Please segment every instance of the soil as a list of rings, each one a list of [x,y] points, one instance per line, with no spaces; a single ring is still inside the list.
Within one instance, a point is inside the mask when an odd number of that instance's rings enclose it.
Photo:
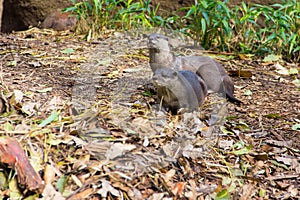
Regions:
[[[147,33],[130,33],[107,32],[97,39],[89,42],[84,41],[82,36],[76,36],[68,32],[55,32],[35,29],[0,36],[1,67],[0,76],[1,85],[2,111],[0,121],[0,129],[3,136],[17,138],[24,148],[30,152],[29,158],[32,162],[34,152],[44,152],[39,154],[35,169],[44,174],[43,180],[49,175],[46,166],[51,165],[56,172],[49,184],[54,186],[63,176],[68,177],[62,194],[70,199],[96,199],[126,196],[131,199],[142,199],[163,197],[189,199],[211,199],[217,195],[228,194],[231,199],[298,199],[300,195],[299,189],[300,179],[300,130],[292,129],[293,125],[300,124],[300,90],[292,82],[300,75],[283,75],[277,72],[276,66],[280,65],[287,69],[296,68],[300,69],[300,65],[282,61],[264,62],[260,59],[214,52],[209,54],[223,64],[228,72],[233,75],[237,72],[248,72],[246,77],[232,76],[236,87],[235,96],[243,102],[240,106],[224,103],[216,113],[222,117],[225,113],[227,117],[224,123],[209,127],[206,121],[211,113],[205,113],[210,103],[209,98],[200,112],[172,116],[159,108],[159,101],[156,97],[151,82],[152,73],[148,64]],[[37,129],[38,125],[50,116],[55,110],[60,117]],[[175,53],[199,55],[207,52],[193,49],[184,51],[178,47]],[[0,195],[10,196],[7,190]],[[221,111],[226,104],[227,112]],[[1,171],[9,170],[2,166]],[[21,98],[16,91],[21,91]],[[26,192],[23,197],[31,195]],[[7,129],[9,123],[11,128]]]

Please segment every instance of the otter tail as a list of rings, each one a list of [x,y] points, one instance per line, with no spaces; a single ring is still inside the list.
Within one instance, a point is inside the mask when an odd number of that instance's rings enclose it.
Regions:
[[[236,98],[231,94],[226,93],[226,97],[229,101],[238,105],[239,105],[243,102],[242,101]]]

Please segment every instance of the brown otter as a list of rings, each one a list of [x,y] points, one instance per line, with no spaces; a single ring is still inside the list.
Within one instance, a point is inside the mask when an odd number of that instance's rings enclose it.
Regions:
[[[238,103],[242,102],[234,97],[234,85],[232,80],[227,74],[223,66],[215,60],[207,56],[175,56],[172,52],[168,40],[166,36],[159,34],[155,33],[148,36],[148,43],[150,62],[150,66],[153,72],[153,73],[162,66],[166,67],[171,68],[177,71],[184,70],[188,70],[194,72],[203,79],[207,86],[207,89],[211,92],[215,92],[223,94],[225,93],[230,102]]]
[[[163,99],[163,105],[171,110],[173,114],[177,113],[179,109],[183,109],[187,111],[191,111],[196,110],[199,106],[203,104],[204,101],[207,94],[207,90],[206,85],[201,78],[191,71],[184,70],[178,71],[178,72],[170,68],[161,67],[155,70],[152,80],[153,80],[154,84],[157,88],[157,92],[159,97]]]
[[[57,31],[74,30],[77,24],[77,20],[76,16],[72,15],[71,14],[70,12],[64,13],[62,11],[58,10],[48,15],[45,19],[41,25],[42,28],[53,29]]]

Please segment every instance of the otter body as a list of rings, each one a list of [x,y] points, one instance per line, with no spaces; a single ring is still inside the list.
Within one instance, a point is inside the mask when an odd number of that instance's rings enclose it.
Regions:
[[[78,21],[76,17],[76,16],[71,15],[71,13],[70,12],[66,13],[62,13],[59,9],[59,11],[56,11],[47,16],[41,25],[42,28],[53,29],[57,31],[74,30],[76,26]]]
[[[172,113],[176,113],[180,109],[184,109],[188,111],[192,111],[197,109],[201,105],[202,105],[204,101],[207,94],[207,90],[206,85],[203,80],[194,73],[190,71],[184,70],[178,71],[178,72],[170,68],[159,68],[155,71],[152,79],[157,89],[158,96],[163,99],[163,105],[171,110]]]
[[[188,70],[193,72],[203,79],[207,87],[210,92],[215,92],[225,94],[229,101],[236,103],[240,103],[242,102],[234,97],[234,85],[232,80],[227,74],[223,66],[215,60],[207,56],[180,56],[176,57],[172,52],[167,37],[160,34],[155,33],[150,35],[148,39],[148,43],[150,62],[150,66],[153,72],[153,73],[162,66],[174,69],[176,71],[184,70]]]

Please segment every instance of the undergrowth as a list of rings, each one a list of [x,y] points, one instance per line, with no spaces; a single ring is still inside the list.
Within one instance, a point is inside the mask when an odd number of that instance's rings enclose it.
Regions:
[[[197,1],[189,7],[181,8],[179,11],[186,14],[181,15],[173,13],[168,16],[162,16],[158,14],[159,4],[155,7],[151,4],[151,0],[102,0],[82,1],[71,0],[74,5],[64,10],[71,11],[76,14],[81,23],[86,25],[81,27],[81,31],[90,34],[91,38],[105,29],[130,30],[134,28],[145,29],[156,27],[175,29],[193,38],[196,42],[204,48],[208,49],[246,54],[255,54],[259,56],[264,56],[267,54],[274,54],[281,55],[287,60],[296,62],[300,62],[300,3],[295,0],[285,0],[280,4],[267,5],[251,4],[247,4],[243,2],[241,6],[236,6],[232,8],[228,8],[228,0],[220,1],[209,0]]]

